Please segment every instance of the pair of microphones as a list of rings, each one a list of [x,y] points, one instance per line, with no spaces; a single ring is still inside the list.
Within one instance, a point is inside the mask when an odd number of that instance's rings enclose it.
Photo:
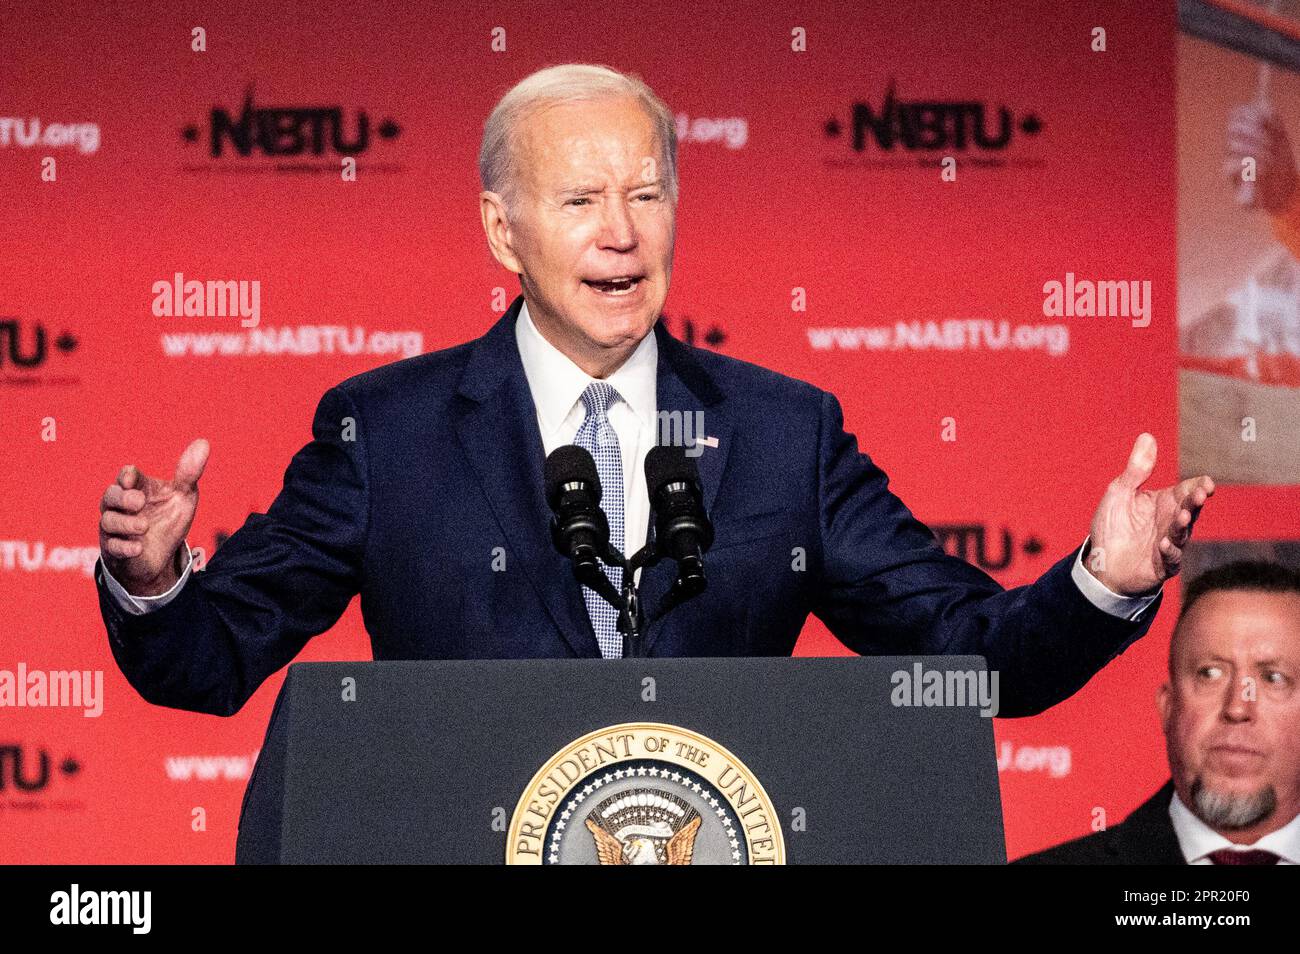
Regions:
[[[684,446],[658,445],[650,449],[645,460],[646,485],[653,512],[654,539],[630,558],[611,546],[608,519],[601,507],[602,487],[595,462],[588,450],[572,444],[559,447],[546,458],[544,473],[546,499],[552,511],[551,534],[556,549],[571,561],[576,577],[622,611],[629,597],[617,593],[600,567],[601,562],[624,569],[624,592],[636,600],[632,577],[637,569],[670,557],[677,565],[677,576],[665,601],[671,607],[703,592],[707,584],[703,559],[714,539],[714,530],[704,508],[701,484],[695,459],[686,455]]]

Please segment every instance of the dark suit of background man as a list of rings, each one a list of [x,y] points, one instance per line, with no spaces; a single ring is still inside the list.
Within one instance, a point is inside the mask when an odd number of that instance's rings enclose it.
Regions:
[[[1300,864],[1300,574],[1277,564],[1241,560],[1212,570],[1189,583],[1170,647],[1168,680],[1156,695],[1173,779],[1117,826],[1021,859],[1030,864]]]
[[[1032,714],[1066,698],[1146,630],[1213,482],[1202,476],[1159,491],[1140,489],[1155,465],[1155,438],[1140,434],[1125,470],[1105,491],[1083,546],[1063,556],[1035,584],[1006,591],[985,573],[947,554],[887,486],[887,478],[844,430],[839,401],[814,386],[679,343],[656,324],[670,286],[677,194],[675,117],[644,83],[600,66],[570,65],[535,72],[506,94],[486,122],[480,158],[482,220],[491,252],[520,279],[522,295],[482,338],[354,376],[324,393],[313,422],[313,440],[292,459],[277,499],[229,538],[202,572],[193,573],[186,543],[209,447],[201,438],[184,450],[173,479],[164,483],[127,464],[102,497],[97,587],[113,654],[133,687],[156,704],[219,714],[235,713],[263,681],[336,621],[357,593],[376,659],[591,657],[622,655],[607,609],[581,587],[549,541],[542,475],[544,454],[564,443],[596,449],[615,545],[635,553],[650,532],[642,461],[656,439],[656,414],[703,415],[698,461],[706,506],[716,527],[707,591],[646,629],[647,652],[656,656],[789,655],[810,612],[861,654],[980,654],[1000,673],[1002,715]],[[642,574],[643,602],[653,610],[676,570],[669,561]]]

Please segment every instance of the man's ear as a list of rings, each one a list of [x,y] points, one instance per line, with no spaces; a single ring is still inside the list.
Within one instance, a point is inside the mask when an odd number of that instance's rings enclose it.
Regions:
[[[491,251],[496,260],[509,270],[522,275],[522,267],[513,249],[511,231],[505,208],[504,201],[499,193],[484,190],[480,195],[480,210],[483,227]]]
[[[1172,702],[1172,688],[1169,682],[1165,681],[1158,689],[1156,695],[1156,704],[1161,720],[1162,730],[1167,737],[1169,730]]]

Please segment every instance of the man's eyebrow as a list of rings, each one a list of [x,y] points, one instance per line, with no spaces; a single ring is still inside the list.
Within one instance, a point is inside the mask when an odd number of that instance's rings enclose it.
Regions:
[[[606,190],[595,186],[574,186],[557,190],[556,195],[562,197],[573,197],[600,194]],[[629,187],[625,190],[629,192],[652,188],[658,188],[662,186],[661,181],[657,179],[652,181],[641,183]]]
[[[1248,664],[1248,668],[1252,667],[1258,669],[1268,667],[1276,667],[1280,665],[1286,665],[1288,661],[1281,656],[1271,656],[1265,659],[1253,660]],[[1218,663],[1233,666],[1237,665],[1234,660],[1215,654],[1201,657],[1193,664],[1198,666],[1210,663]]]
[[[555,194],[559,196],[582,196],[594,194],[599,194],[603,191],[601,188],[592,186],[577,186],[559,189]]]

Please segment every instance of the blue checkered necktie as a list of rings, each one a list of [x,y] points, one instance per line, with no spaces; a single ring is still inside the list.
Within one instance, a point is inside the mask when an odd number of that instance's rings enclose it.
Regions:
[[[610,528],[610,545],[622,552],[624,545],[624,488],[621,450],[617,435],[607,416],[608,408],[621,399],[616,389],[605,381],[593,381],[580,396],[587,414],[575,437],[574,443],[590,452],[596,465],[602,488],[601,508],[605,512]],[[606,658],[620,658],[623,654],[623,636],[617,629],[618,612],[598,594],[584,585],[583,595],[602,655]],[[603,570],[616,589],[621,590],[622,568],[603,566]]]

